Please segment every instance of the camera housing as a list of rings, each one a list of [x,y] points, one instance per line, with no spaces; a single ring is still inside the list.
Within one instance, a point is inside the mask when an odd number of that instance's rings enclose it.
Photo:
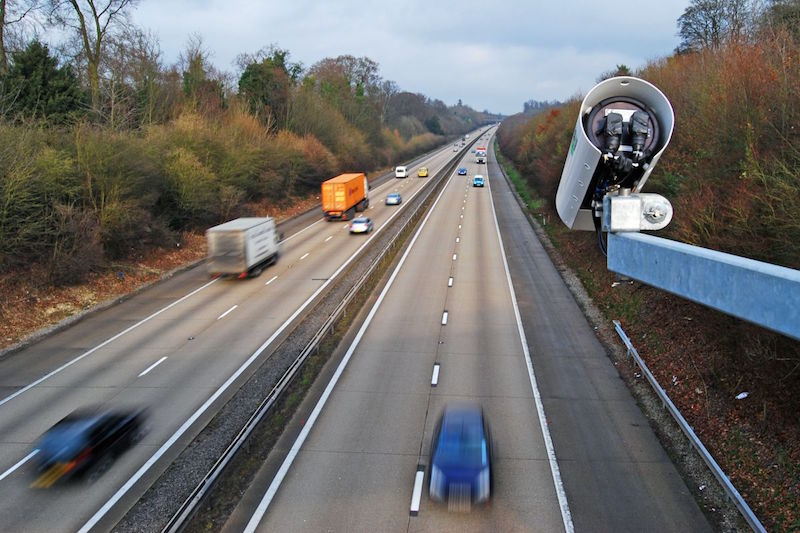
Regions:
[[[639,193],[669,142],[674,128],[674,113],[670,102],[660,90],[645,80],[628,76],[619,76],[602,81],[588,92],[582,103],[556,195],[556,208],[561,219],[570,229],[597,230],[601,224],[604,197],[625,189]]]

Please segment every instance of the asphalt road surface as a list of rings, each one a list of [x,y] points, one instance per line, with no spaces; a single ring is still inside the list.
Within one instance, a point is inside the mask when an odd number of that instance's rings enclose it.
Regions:
[[[476,165],[467,154],[468,176],[453,176],[347,353],[314,411],[305,419],[296,441],[277,447],[225,528],[230,531],[459,531],[707,531],[709,526],[521,212],[491,156],[489,165]],[[427,487],[431,431],[444,406],[464,399],[482,404],[493,432],[495,481],[492,503],[457,514],[428,500]],[[411,513],[419,469],[426,470],[418,513]],[[473,174],[488,174],[487,188],[471,188]],[[438,383],[432,386],[434,364],[439,364]]]
[[[319,214],[308,226],[287,230],[280,260],[256,278],[244,280],[210,280],[203,266],[192,269],[74,325],[0,361],[0,531],[75,531],[85,528],[109,529],[222,405],[270,350],[291,321],[370,237],[366,235],[349,235],[346,222],[325,222]],[[119,406],[145,406],[150,409],[149,432],[144,441],[122,456],[102,477],[93,483],[57,484],[47,491],[28,488],[35,478],[32,454],[35,441],[50,427],[74,409],[90,405]],[[391,179],[371,189],[371,206],[365,214],[375,220],[376,233],[402,206],[383,206],[385,194],[398,190],[406,200],[430,182],[416,177],[416,164],[411,178],[403,180]],[[455,155],[449,144],[420,163],[429,167],[432,176]]]

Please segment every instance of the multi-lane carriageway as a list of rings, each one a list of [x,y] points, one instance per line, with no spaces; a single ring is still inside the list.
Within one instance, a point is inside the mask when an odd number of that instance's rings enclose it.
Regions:
[[[470,170],[467,177],[452,175],[342,361],[337,382],[308,402],[314,413],[300,431],[286,433],[226,526],[230,532],[250,528],[265,531],[529,530],[534,531],[706,530],[707,523],[529,227],[490,155],[490,165],[475,165],[469,153],[462,164]],[[193,269],[0,362],[0,529],[10,531],[109,530],[208,419],[234,383],[271,351],[271,342],[368,239],[349,235],[344,224],[317,221],[286,237],[280,261],[257,278],[238,282],[209,281],[202,267]],[[150,434],[92,485],[60,485],[46,492],[30,489],[29,457],[36,438],[62,416],[82,405],[149,405],[152,411]],[[418,467],[427,463],[432,425],[446,402],[466,398],[482,404],[491,423],[495,445],[495,495],[491,504],[468,514],[449,514],[444,506],[430,504],[422,489],[418,513],[410,513]],[[398,208],[382,206],[384,195],[397,189],[408,200],[428,179],[391,180],[373,189],[370,215],[379,231]],[[448,146],[422,163],[434,174],[454,155]],[[468,185],[475,172],[488,176],[486,189],[473,189]],[[431,385],[438,362],[437,384]]]

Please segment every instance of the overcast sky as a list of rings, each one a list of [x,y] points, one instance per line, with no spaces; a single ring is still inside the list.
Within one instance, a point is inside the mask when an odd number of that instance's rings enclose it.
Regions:
[[[397,82],[401,90],[419,92],[453,106],[459,99],[476,109],[511,114],[521,111],[525,100],[561,100],[590,90],[599,75],[622,63],[634,69],[671,53],[678,44],[676,20],[689,4],[689,0],[642,0],[626,2],[604,2],[581,0],[532,1],[485,0],[368,2],[364,0],[282,0],[142,0],[132,13],[135,23],[157,34],[167,63],[174,63],[193,32],[200,35],[217,69],[235,72],[234,59],[239,53],[253,53],[272,44],[290,51],[290,59],[309,67],[320,59],[346,54],[368,57],[379,63],[381,77]]]

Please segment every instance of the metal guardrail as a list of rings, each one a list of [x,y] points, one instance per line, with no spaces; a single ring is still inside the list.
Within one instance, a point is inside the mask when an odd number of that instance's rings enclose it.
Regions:
[[[279,380],[270,392],[260,404],[231,443],[165,526],[161,533],[174,533],[181,531],[224,470],[263,418],[275,404],[303,366],[308,357],[316,350],[324,338],[333,331],[335,324],[345,313],[348,306],[375,271],[389,250],[393,247],[410,224],[415,221],[419,213],[448,174],[454,171],[463,153],[462,149],[455,158],[438,172],[435,178],[437,182],[426,188],[413,210],[399,229],[370,264],[365,272],[348,291],[342,300]],[[478,138],[467,144],[464,150],[476,142]]]
[[[609,270],[730,315],[790,337],[800,341],[800,280],[800,271],[768,263],[637,232],[609,232],[607,265]]]
[[[641,357],[629,338],[622,328],[619,320],[612,320],[618,334],[627,348],[627,355],[631,356],[661,400],[663,405],[669,412],[709,468],[724,490],[728,498],[732,500],[752,530],[762,533],[766,533],[766,530],[749,506],[716,461],[697,436],[692,428],[671,400],[666,392],[660,385]]]

